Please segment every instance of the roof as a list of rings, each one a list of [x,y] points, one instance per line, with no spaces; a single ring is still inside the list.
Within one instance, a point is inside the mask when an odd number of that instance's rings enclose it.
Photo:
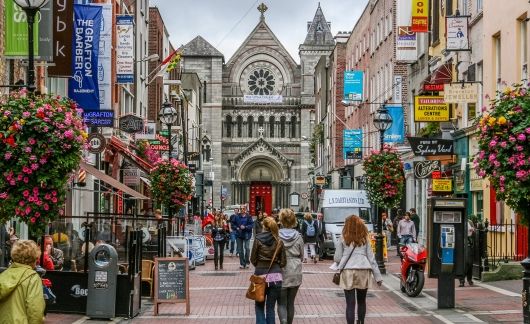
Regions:
[[[330,26],[326,20],[319,4],[314,17],[308,28],[308,32],[304,41],[303,45],[334,45],[334,41],[333,36],[330,29]]]
[[[224,57],[222,53],[213,46],[201,36],[197,36],[192,40],[188,43],[180,48],[182,56],[191,56],[212,57]]]

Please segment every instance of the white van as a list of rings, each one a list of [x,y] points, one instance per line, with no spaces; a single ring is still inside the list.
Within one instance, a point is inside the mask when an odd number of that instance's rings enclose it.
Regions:
[[[344,225],[345,218],[353,214],[358,216],[363,219],[369,231],[373,231],[373,227],[371,213],[371,206],[367,197],[366,191],[362,190],[351,190],[343,189],[339,190],[325,189],[321,195],[319,206],[319,210],[323,213],[326,230],[326,239],[324,243],[324,253],[327,255],[334,255],[335,245],[339,243]]]

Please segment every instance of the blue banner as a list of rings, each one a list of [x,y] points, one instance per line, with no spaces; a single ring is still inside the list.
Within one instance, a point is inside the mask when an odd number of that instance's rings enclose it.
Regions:
[[[402,106],[386,106],[388,112],[392,118],[392,124],[390,128],[385,132],[384,141],[386,143],[404,143],[404,117],[403,110]]]
[[[356,70],[354,71],[344,71],[344,100],[349,101],[363,101],[363,71]]]
[[[343,153],[344,159],[362,159],[362,152],[363,136],[362,129],[346,129],[343,133]]]
[[[98,78],[98,64],[99,42],[102,17],[102,10],[101,6],[79,5],[74,5],[74,19],[72,49],[72,76],[69,80],[68,89],[68,93],[69,97],[77,102],[83,109],[90,110],[100,110]]]

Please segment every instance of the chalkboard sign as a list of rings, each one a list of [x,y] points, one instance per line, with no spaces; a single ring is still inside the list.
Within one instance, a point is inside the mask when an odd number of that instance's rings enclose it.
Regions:
[[[189,281],[188,258],[173,257],[171,258],[155,258],[155,279],[154,277],[155,291],[154,295],[155,299],[154,315],[158,315],[158,303],[186,303],[186,315],[189,315],[190,310],[189,301]]]

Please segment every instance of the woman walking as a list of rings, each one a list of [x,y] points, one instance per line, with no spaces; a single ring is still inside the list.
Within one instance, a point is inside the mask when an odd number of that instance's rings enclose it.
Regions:
[[[310,251],[310,257],[313,259],[314,263],[317,263],[316,252],[317,232],[316,223],[311,214],[312,213],[304,213],[304,220],[302,224],[302,232],[304,244],[304,256],[303,263],[307,263],[308,253],[308,248]]]
[[[340,287],[344,289],[346,301],[346,318],[348,324],[355,324],[355,308],[357,303],[357,324],[364,324],[364,320],[366,312],[366,297],[368,289],[371,285],[373,276],[379,287],[382,283],[382,278],[369,243],[368,231],[362,219],[355,215],[352,215],[346,218],[342,234],[341,244],[337,244],[334,257],[334,261],[338,263],[338,268],[341,269],[340,283]]]
[[[303,239],[297,229],[297,220],[294,212],[290,209],[282,209],[279,214],[279,217],[282,227],[279,231],[279,236],[283,243],[286,253],[287,261],[286,265],[282,270],[283,281],[280,296],[280,302],[278,306],[278,313],[281,324],[292,324],[294,316],[294,302],[299,288],[302,282],[302,261],[304,253],[304,244]]]
[[[227,236],[228,231],[226,222],[222,213],[218,212],[214,218],[214,222],[212,228],[211,236],[213,240],[214,252],[214,258],[215,270],[218,270],[218,265],[222,271],[223,270],[224,248]]]
[[[263,222],[263,232],[256,235],[253,245],[250,260],[255,268],[255,275],[262,275],[267,283],[264,302],[255,302],[256,324],[275,324],[275,306],[279,299],[282,286],[282,272],[281,268],[285,267],[286,263],[286,253],[282,242],[279,237],[278,227],[274,219],[266,217]]]

